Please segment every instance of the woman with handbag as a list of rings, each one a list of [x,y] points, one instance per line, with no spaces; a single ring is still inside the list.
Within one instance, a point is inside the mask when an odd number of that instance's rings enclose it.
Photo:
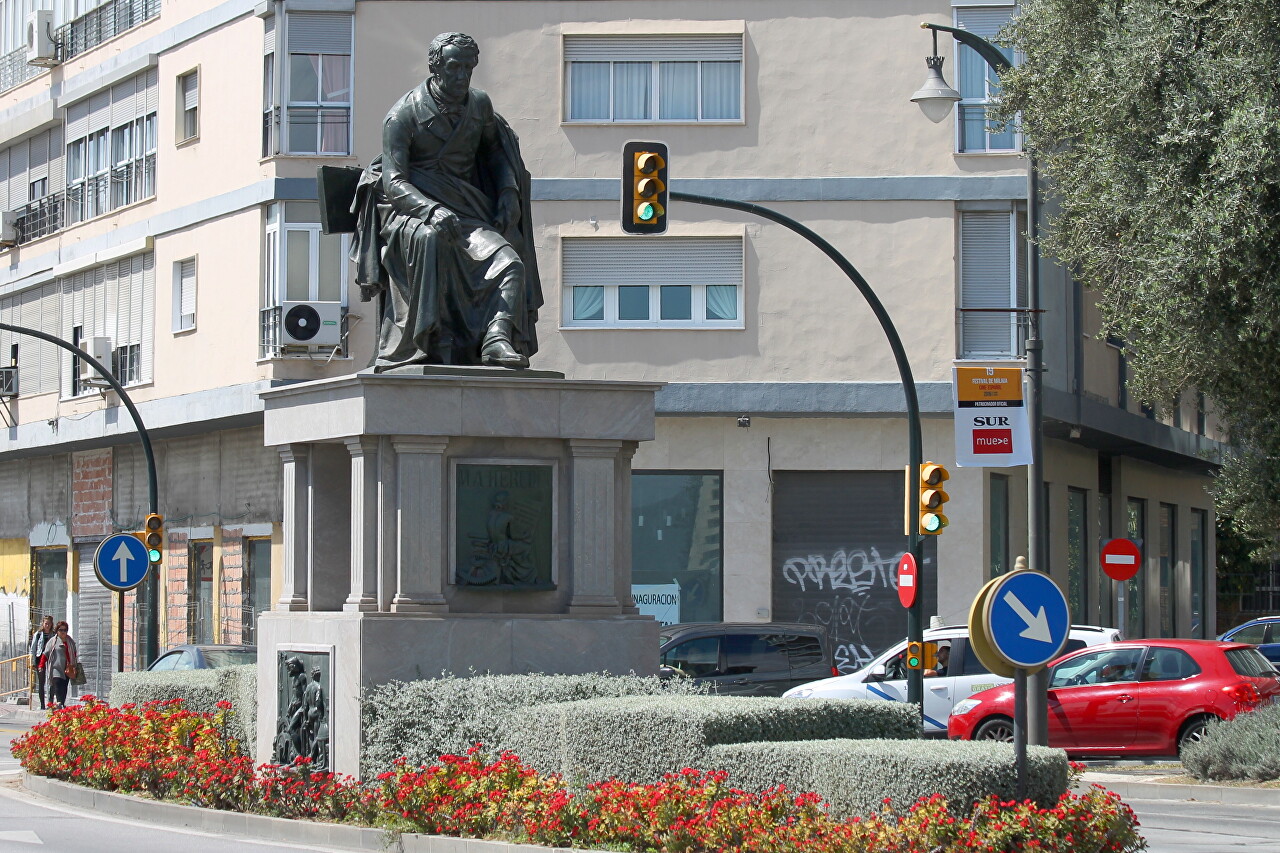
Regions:
[[[68,622],[61,621],[56,624],[56,633],[46,644],[43,655],[47,672],[51,685],[50,691],[51,707],[57,709],[65,706],[69,682],[78,678],[79,674],[78,652],[74,640],[70,637]]]
[[[39,627],[33,634],[29,650],[31,666],[36,673],[37,691],[41,710],[46,710],[46,677],[47,673],[43,660],[43,653],[45,645],[55,634],[53,618],[49,615],[44,615]]]

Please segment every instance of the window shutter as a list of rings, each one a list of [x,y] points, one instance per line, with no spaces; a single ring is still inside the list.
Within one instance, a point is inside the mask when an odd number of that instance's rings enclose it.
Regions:
[[[129,123],[138,116],[138,93],[140,79],[135,77],[113,87],[111,91],[111,126],[115,127]]]
[[[564,49],[566,61],[741,61],[743,54],[743,39],[741,34],[709,35],[616,36],[566,35]]]
[[[28,141],[29,155],[29,165],[28,184],[39,179],[48,177],[49,167],[50,140],[51,136],[49,131],[45,131]]]
[[[54,128],[49,131],[50,137],[49,182],[49,190],[51,194],[65,189],[65,147],[62,128]]]
[[[153,68],[138,77],[139,95],[137,118],[158,112],[159,86],[158,69]]]
[[[276,39],[276,18],[274,15],[264,20],[264,55],[273,53],[275,51]]]
[[[182,77],[182,88],[183,106],[184,110],[189,110],[197,108],[198,104],[198,71],[193,71]]]
[[[57,392],[59,385],[59,371],[62,350],[50,342],[40,341],[26,344],[20,347],[20,353],[27,352],[33,356],[30,365],[25,372],[20,368],[20,387],[25,377],[29,387],[34,387],[37,393]],[[56,283],[51,283],[29,290],[23,296],[23,324],[53,335],[59,335],[60,309],[60,296]]]
[[[993,39],[1004,26],[1012,19],[1015,7],[1011,6],[997,6],[995,7],[969,7],[956,9],[956,16],[957,26],[988,40]]]
[[[10,210],[18,205],[9,205],[9,159],[10,153],[7,149],[0,152],[0,210]]]
[[[743,243],[741,238],[665,238],[649,240],[639,238],[567,238],[562,241],[564,286],[677,284],[723,285],[743,285]]]
[[[90,104],[87,99],[71,105],[67,108],[66,137],[67,141],[74,141],[87,135]]]
[[[963,212],[961,216],[961,308],[1009,308],[1014,306],[1011,276],[1013,271],[1011,214],[1007,212]],[[964,356],[1013,354],[1014,314],[982,312],[962,314],[962,348]]]
[[[112,92],[108,90],[94,95],[89,100],[89,111],[87,131],[90,133],[109,128],[111,121],[111,112]]]
[[[178,309],[173,328],[180,330],[190,327],[186,318],[194,318],[196,311],[196,264],[195,259],[188,259],[179,263],[178,292],[175,300]]]
[[[8,200],[10,208],[16,208],[25,204],[28,200],[28,162],[29,150],[27,144],[19,144],[9,148],[9,165]]]
[[[350,54],[352,49],[353,16],[349,14],[319,13],[294,13],[289,16],[287,29],[289,53],[305,53]]]
[[[133,340],[139,344],[139,380],[143,382],[151,381],[152,377],[154,346],[155,263],[153,252],[133,257],[133,275],[137,284],[135,291],[138,295],[135,312],[139,326],[138,335]]]

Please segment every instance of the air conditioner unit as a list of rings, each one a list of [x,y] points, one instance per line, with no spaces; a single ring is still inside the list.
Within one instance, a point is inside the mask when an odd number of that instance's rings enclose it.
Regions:
[[[8,367],[0,367],[0,398],[8,398],[18,396],[19,391],[18,386],[18,366],[10,366]]]
[[[108,370],[112,370],[112,341],[110,337],[90,337],[81,340],[79,346]],[[79,371],[78,380],[81,387],[109,387],[109,384],[86,359],[78,359]]]
[[[341,303],[316,301],[298,302],[282,302],[281,313],[281,344],[288,346],[341,346]]]
[[[9,247],[17,245],[18,241],[18,231],[17,226],[19,214],[14,210],[5,210],[0,212],[0,246]]]
[[[47,67],[58,65],[57,44],[53,36],[53,12],[49,10],[36,10],[28,13],[26,21],[26,64]]]

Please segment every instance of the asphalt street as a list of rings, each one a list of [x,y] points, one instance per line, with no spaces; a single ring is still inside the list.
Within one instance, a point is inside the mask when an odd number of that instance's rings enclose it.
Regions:
[[[1238,805],[1196,801],[1127,799],[1128,803],[1139,817],[1141,834],[1148,840],[1149,853],[1280,853],[1280,841],[1277,837],[1277,829],[1280,825],[1280,806]]]

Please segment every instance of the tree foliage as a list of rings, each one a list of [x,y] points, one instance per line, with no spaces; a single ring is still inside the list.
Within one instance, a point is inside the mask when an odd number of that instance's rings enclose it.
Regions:
[[[1107,332],[1127,341],[1135,393],[1149,402],[1173,401],[1190,388],[1205,392],[1230,433],[1232,448],[1215,489],[1219,509],[1232,515],[1239,529],[1271,540],[1280,526],[1280,90],[1274,72],[1280,65],[1280,4],[1274,0],[1025,0],[1021,14],[1002,37],[1025,55],[1025,61],[1002,78],[1005,115],[1020,111],[1028,149],[1034,151],[1062,206],[1044,233],[1045,248],[1073,267],[1097,296]]]

